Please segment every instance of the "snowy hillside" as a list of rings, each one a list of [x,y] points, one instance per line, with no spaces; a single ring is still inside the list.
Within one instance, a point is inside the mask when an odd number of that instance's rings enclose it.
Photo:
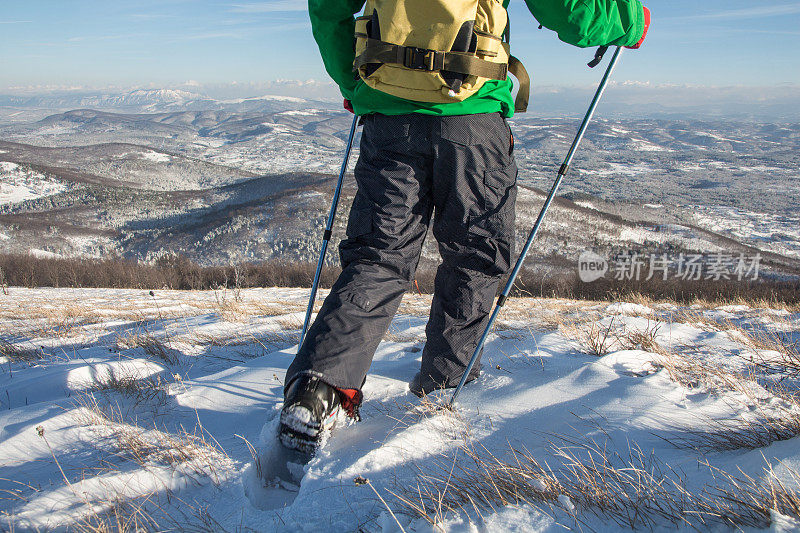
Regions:
[[[19,119],[0,127],[0,163],[40,178],[36,187],[5,176],[0,179],[4,201],[0,203],[0,234],[8,252],[20,253],[44,252],[62,257],[120,255],[148,260],[176,251],[206,265],[283,258],[314,260],[352,117],[326,103],[285,96],[269,96],[219,101],[207,107],[194,108],[194,93],[154,90],[133,92],[89,109],[73,109],[40,118],[21,102],[22,115],[33,113],[30,122]],[[544,269],[573,270],[579,253],[590,249],[608,258],[621,251],[640,253],[718,253],[754,255],[760,251],[775,272],[795,277],[800,271],[796,209],[798,124],[739,123],[719,121],[613,120],[598,118],[590,127],[552,214],[546,221],[531,262]],[[522,195],[518,210],[518,236],[524,238],[560,163],[577,126],[575,120],[518,115],[512,119]],[[173,102],[175,107],[163,106],[130,112],[128,102]],[[436,250],[429,246],[425,256],[435,261]],[[339,213],[345,214],[351,188]],[[350,166],[358,156],[357,145]]]
[[[0,162],[0,204],[10,204],[44,197],[64,192],[68,186],[62,181],[49,178],[41,173],[27,169],[14,163],[6,162]]]
[[[2,528],[17,531],[105,525],[195,531],[534,531],[646,529],[789,530],[800,528],[800,407],[798,403],[800,315],[797,309],[760,309],[734,304],[712,309],[646,301],[611,303],[511,298],[485,348],[482,378],[465,388],[454,413],[440,408],[447,395],[422,402],[408,392],[406,382],[418,367],[430,297],[409,294],[378,352],[366,383],[361,423],[343,424],[305,469],[291,468],[296,477],[275,480],[273,428],[281,404],[284,373],[294,351],[307,293],[303,288],[205,292],[27,289],[12,287],[0,296],[0,475]]]

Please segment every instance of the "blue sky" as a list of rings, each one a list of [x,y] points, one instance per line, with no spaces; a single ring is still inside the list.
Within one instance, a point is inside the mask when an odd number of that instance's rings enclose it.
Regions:
[[[279,79],[326,79],[311,33],[304,0],[277,0],[254,2],[233,2],[194,0],[127,0],[122,2],[103,0],[0,0],[0,90],[25,86],[101,86],[172,85],[192,80],[203,84],[239,82],[263,82]],[[626,53],[617,78],[652,84],[726,85],[775,85],[800,83],[800,2],[725,0],[652,0],[653,26],[643,50]],[[521,0],[511,0],[510,12],[513,21],[512,50],[525,62],[538,85],[582,85],[596,82],[597,74],[584,67],[592,52],[563,45],[551,31],[540,30]]]

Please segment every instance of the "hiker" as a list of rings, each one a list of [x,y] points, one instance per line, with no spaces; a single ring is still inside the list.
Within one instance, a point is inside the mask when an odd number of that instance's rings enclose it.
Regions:
[[[527,106],[528,77],[520,63],[510,55],[506,0],[368,0],[362,16],[354,16],[364,7],[364,0],[308,0],[312,29],[327,71],[340,88],[346,109],[360,116],[363,126],[359,158],[354,171],[358,188],[339,250],[343,271],[331,289],[286,374],[280,436],[284,446],[309,451],[334,422],[340,407],[355,418],[362,399],[362,386],[376,350],[415,275],[425,235],[431,222],[442,260],[437,272],[420,371],[410,380],[410,391],[419,396],[458,384],[485,327],[501,277],[510,270],[514,244],[517,167],[514,160],[514,140],[506,119]],[[578,2],[567,0],[525,0],[530,11],[542,26],[555,31],[563,42],[582,47],[610,45],[638,48],[646,37],[651,13],[637,0],[610,0]],[[518,78],[521,86],[515,102],[508,70]],[[479,377],[477,363],[467,381]]]

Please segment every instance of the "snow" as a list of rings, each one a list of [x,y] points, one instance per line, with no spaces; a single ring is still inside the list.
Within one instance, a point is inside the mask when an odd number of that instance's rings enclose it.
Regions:
[[[450,393],[435,393],[424,403],[408,392],[407,382],[418,369],[430,296],[407,295],[387,337],[380,343],[364,389],[363,419],[356,423],[342,417],[322,450],[305,465],[275,443],[286,369],[293,356],[308,290],[271,288],[236,291],[186,291],[99,289],[10,289],[0,297],[0,390],[0,489],[10,496],[0,500],[0,528],[17,531],[67,529],[120,501],[143,506],[163,530],[171,528],[169,517],[186,529],[278,531],[360,530],[431,532],[431,523],[408,510],[392,492],[412,499],[421,490],[451,485],[443,497],[472,487],[457,480],[472,469],[468,449],[486,458],[485,474],[493,479],[505,470],[489,454],[513,467],[524,452],[557,475],[570,464],[565,452],[580,458],[597,448],[622,469],[638,449],[657,463],[647,472],[688,473],[680,486],[695,495],[725,485],[723,472],[739,476],[738,468],[762,485],[777,478],[789,488],[800,467],[800,437],[778,440],[752,450],[706,451],[673,445],[682,439],[713,434],[720,424],[788,412],[770,390],[754,383],[733,391],[707,382],[692,385],[677,380],[666,367],[674,353],[696,361],[703,368],[743,369],[751,356],[778,358],[780,354],[756,348],[747,338],[748,328],[765,327],[800,336],[800,312],[739,305],[688,308],[665,303],[602,302],[512,298],[505,305],[500,326],[488,337],[480,379],[465,387],[454,412],[442,408]],[[435,514],[436,531],[616,531],[623,527],[564,483],[555,489],[543,476],[532,476],[526,486],[542,497],[508,502]],[[579,330],[591,327],[611,330],[607,355],[589,355]],[[779,508],[763,526],[773,531],[796,531],[799,517]],[[679,527],[661,516],[640,529],[671,530]],[[649,332],[653,344],[628,342],[627,334]],[[565,319],[557,329],[536,320],[553,314]],[[798,386],[790,375],[782,386]],[[698,527],[725,530],[719,523]],[[124,388],[138,380],[142,388]]]
[[[742,210],[733,207],[692,205],[690,207],[697,225],[733,238],[756,247],[800,259],[800,218],[796,213],[788,214],[762,213]]]
[[[599,176],[610,176],[617,175],[634,176],[645,173],[650,173],[655,172],[653,168],[647,164],[637,163],[635,164],[610,162],[604,165],[609,168],[594,170],[581,170],[582,173]]]
[[[141,155],[142,158],[149,161],[162,163],[165,162],[170,162],[173,158],[168,154],[158,152],[152,151],[143,152]]]
[[[30,255],[37,258],[46,258],[44,259],[53,258],[58,258],[62,257],[62,255],[51,251],[43,250],[36,248],[32,248],[28,251]]]
[[[52,179],[40,173],[11,162],[0,162],[0,205],[7,204],[12,204],[44,197],[60,193],[67,189],[67,185],[60,181]]]
[[[653,309],[644,305],[631,303],[623,303],[617,302],[606,307],[606,312],[613,314],[628,314],[637,315],[635,314],[648,315],[653,314]]]
[[[631,148],[636,150],[643,151],[661,152],[664,151],[675,151],[671,149],[660,145],[652,143],[642,139],[631,139]]]
[[[262,95],[264,96],[225,100],[221,102],[225,104],[240,104],[245,102],[260,101],[268,101],[287,102],[302,103],[306,101],[302,98],[276,95]]]
[[[299,116],[313,116],[318,115],[322,113],[322,111],[317,109],[308,109],[304,110],[289,110],[278,113],[278,115]]]

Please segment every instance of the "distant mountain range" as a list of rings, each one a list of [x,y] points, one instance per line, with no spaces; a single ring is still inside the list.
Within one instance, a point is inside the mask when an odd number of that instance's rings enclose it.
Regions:
[[[31,95],[0,95],[0,107],[28,108],[32,109],[41,108],[54,110],[91,109],[147,113],[177,111],[223,110],[239,112],[270,112],[302,109],[309,105],[309,100],[288,96],[266,95],[257,97],[219,100],[188,91],[176,89],[157,89],[149,90],[139,89],[122,93],[68,93],[60,92]],[[331,107],[330,102],[314,102],[316,106]]]
[[[310,102],[317,108],[339,108],[339,91],[332,83],[326,82],[284,80],[259,84],[188,85],[174,88],[139,89],[125,90],[116,88],[100,90],[84,88],[19,90],[0,95],[0,122],[18,121],[16,113],[36,110],[63,111],[85,108],[132,113],[141,112],[151,113],[184,110],[225,110],[233,112],[270,112],[300,108]],[[715,87],[645,84],[612,81],[603,99],[601,110],[603,116],[622,119],[651,118],[674,120],[694,119],[769,122],[800,122],[800,86],[744,87]],[[550,87],[534,86],[528,115],[540,117],[581,117],[595,88],[589,85],[580,87]]]
[[[148,260],[170,253],[182,253],[205,265],[279,258],[314,260],[352,116],[322,102],[285,96],[210,101],[188,91],[134,91],[121,97],[109,96],[99,105],[41,116],[38,111],[0,127],[0,242],[4,251],[69,256],[103,256],[111,253]],[[796,193],[800,185],[800,124],[686,120],[614,120],[598,118],[589,129],[530,261],[536,268],[571,269],[581,251],[591,249],[608,256],[619,251],[761,253],[774,271],[800,273],[800,218],[796,211]],[[515,153],[520,168],[519,239],[525,236],[576,129],[577,120],[518,115],[511,121],[516,140]],[[334,235],[343,236],[347,206],[355,190],[349,180]],[[438,253],[429,241],[424,260],[434,262]],[[203,100],[217,107],[198,111],[190,108]],[[42,106],[68,102],[39,100]],[[136,112],[119,112],[126,105]]]

